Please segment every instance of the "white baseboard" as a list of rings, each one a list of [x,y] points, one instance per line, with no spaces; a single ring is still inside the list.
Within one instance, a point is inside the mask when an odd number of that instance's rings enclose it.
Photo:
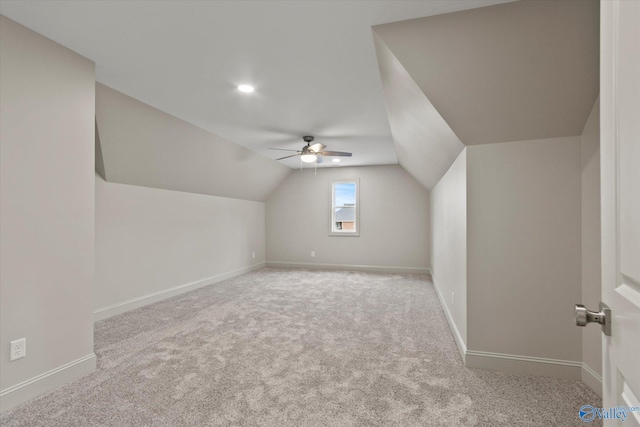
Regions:
[[[458,328],[449,310],[437,285],[436,280],[433,274],[431,274],[432,281],[437,295],[439,299],[441,307],[442,307],[446,318],[453,333],[454,337],[456,343],[463,362],[466,366],[466,358],[467,350],[466,345]]]
[[[598,392],[597,388],[601,389],[601,378],[593,371],[581,362],[555,359],[497,353],[469,350],[466,345],[444,300],[435,278],[432,273],[433,284],[461,355],[465,366],[469,368],[474,368],[522,374],[581,380]]]
[[[576,380],[581,380],[583,362],[555,359],[497,353],[479,351],[467,350],[466,355],[465,365],[470,368],[475,368],[530,375],[535,375],[569,379]]]
[[[475,368],[529,375],[535,375],[569,379],[581,381],[588,386],[599,395],[602,396],[602,377],[594,371],[587,365],[582,362],[565,360],[516,355],[467,350],[466,355],[465,366],[469,368]]]
[[[582,362],[582,369],[581,378],[582,382],[586,384],[595,392],[602,398],[602,379],[601,375],[596,372],[590,367],[586,364]]]
[[[429,268],[417,267],[385,266],[363,265],[332,264],[320,263],[281,262],[272,261],[267,261],[266,263],[267,267],[286,268],[319,269],[336,270],[357,271],[386,273],[402,273],[427,274],[430,272]]]
[[[193,290],[260,269],[264,267],[265,263],[263,262],[214,276],[181,285],[157,292],[121,302],[100,308],[94,310],[94,321],[98,321],[153,303]]]
[[[79,377],[92,371],[96,368],[96,355],[92,353],[76,360],[0,391],[0,411],[5,411],[47,392],[57,388]]]

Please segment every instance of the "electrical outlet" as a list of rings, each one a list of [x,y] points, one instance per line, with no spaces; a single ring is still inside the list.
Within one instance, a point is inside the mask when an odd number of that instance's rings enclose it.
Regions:
[[[255,259],[255,252],[252,252],[252,258]]]
[[[315,257],[315,251],[311,251],[311,257]]]
[[[26,338],[23,338],[10,342],[10,361],[14,361],[14,360],[22,358],[26,356]]]

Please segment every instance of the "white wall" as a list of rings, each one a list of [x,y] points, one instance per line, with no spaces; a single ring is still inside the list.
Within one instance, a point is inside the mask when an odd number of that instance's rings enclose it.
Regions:
[[[467,338],[467,169],[467,150],[464,149],[446,173],[430,193],[431,219],[431,267],[434,284],[441,300],[460,350],[464,354]]]
[[[266,201],[267,264],[290,265],[374,266],[382,270],[399,270],[423,272],[428,268],[429,252],[429,195],[426,189],[400,167],[395,165],[342,168],[319,168],[316,176],[311,168],[295,172],[289,175]],[[330,180],[360,178],[360,237],[329,236],[331,197]],[[315,251],[316,256],[312,258],[310,252]]]
[[[574,325],[573,304],[581,300],[581,183],[580,136],[467,147],[468,202],[468,286],[467,290],[468,318],[467,342],[469,350],[574,362],[571,368],[557,374],[579,377],[579,367],[574,369],[581,359],[581,330]],[[564,370],[562,364],[556,364],[558,369]]]
[[[265,255],[265,203],[106,182],[96,174],[96,283],[94,303],[97,320],[106,317],[239,274],[264,265]]]
[[[0,100],[2,112],[0,126],[1,155],[0,160],[0,230],[2,236],[0,250],[0,405],[4,410],[94,369],[92,299],[94,272],[94,63],[0,15]],[[26,358],[9,362],[10,341],[26,337]]]
[[[582,294],[581,303],[591,309],[597,309],[598,305],[601,300],[601,261],[600,228],[600,129],[599,98],[595,104],[584,129],[581,140],[582,218]],[[600,328],[591,326],[582,329],[582,352],[583,362],[588,368],[583,371],[582,380],[593,388],[598,394],[602,392],[601,376],[602,372],[602,333]]]

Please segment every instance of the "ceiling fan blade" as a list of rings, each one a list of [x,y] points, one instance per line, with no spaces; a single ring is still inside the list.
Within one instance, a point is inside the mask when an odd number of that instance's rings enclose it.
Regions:
[[[313,151],[314,153],[318,153],[322,151],[326,146],[322,144],[318,143],[316,143],[314,144],[309,146],[309,150]]]
[[[267,148],[271,150],[287,151],[298,152],[298,153],[301,151],[297,150],[286,149],[274,148]]]
[[[330,151],[321,151],[323,152],[316,153],[316,154],[324,156],[336,156],[351,157],[352,155],[353,154],[348,152]]]
[[[274,160],[282,160],[287,158],[299,156],[301,154],[293,154],[295,155],[291,155],[283,157],[276,159]]]

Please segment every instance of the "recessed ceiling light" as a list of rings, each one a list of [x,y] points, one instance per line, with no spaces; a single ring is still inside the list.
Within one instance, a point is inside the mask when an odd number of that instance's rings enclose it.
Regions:
[[[335,163],[339,163],[341,160],[337,158],[335,158],[331,160]]]
[[[242,84],[237,87],[239,91],[246,93],[250,93],[254,91],[254,87],[250,85],[244,84]]]

